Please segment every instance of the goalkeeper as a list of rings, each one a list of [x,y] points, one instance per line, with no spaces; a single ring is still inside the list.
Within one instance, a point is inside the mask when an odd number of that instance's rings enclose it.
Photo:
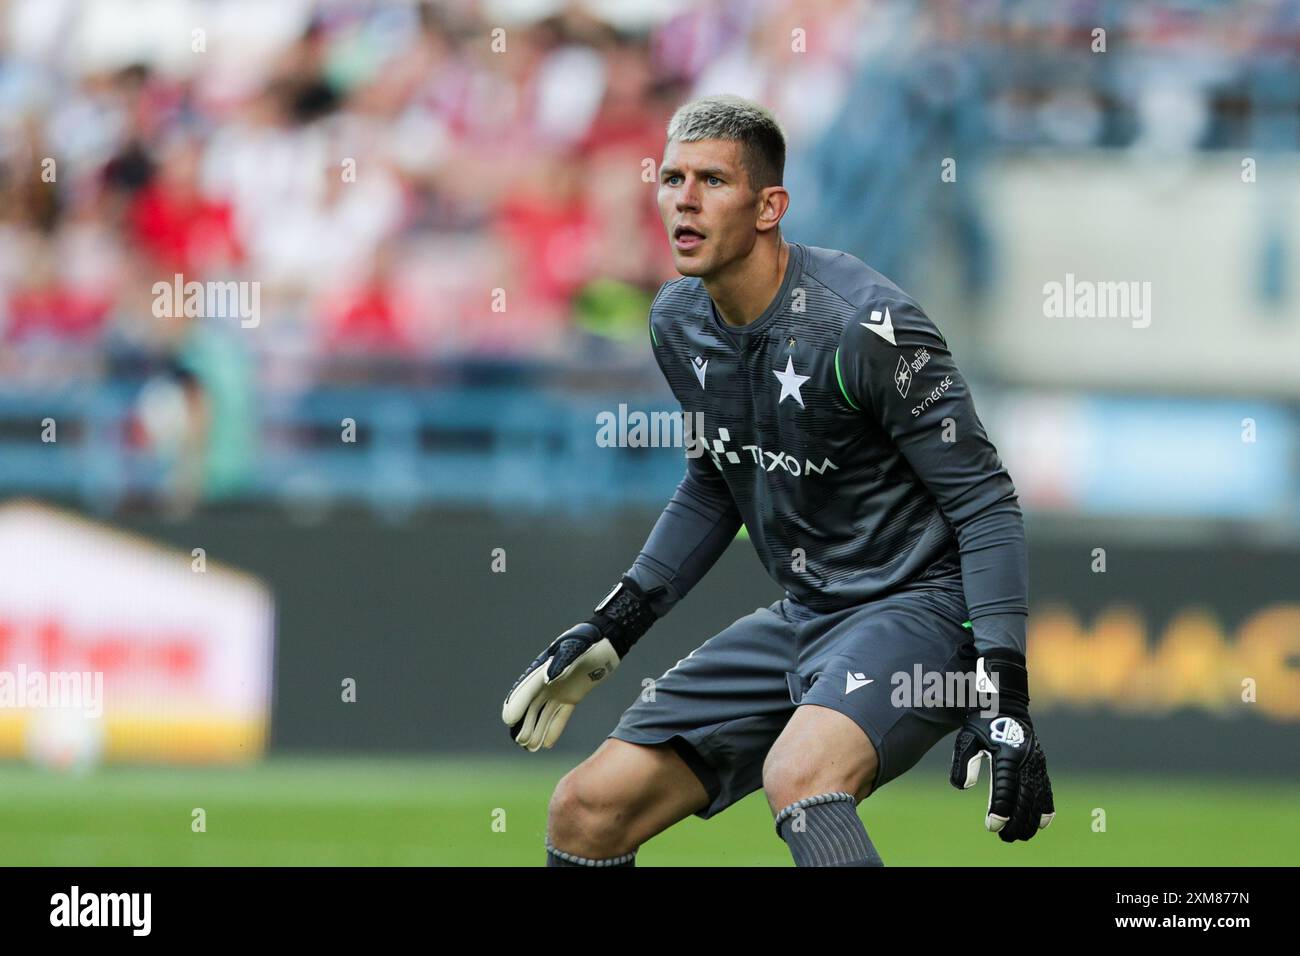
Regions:
[[[796,865],[883,865],[855,806],[915,764],[938,740],[957,731],[949,781],[971,788],[987,760],[990,789],[984,824],[1006,842],[1029,839],[1055,815],[1045,758],[1030,716],[1025,653],[1028,577],[1023,523],[1014,486],[988,438],[944,338],[913,299],[850,254],[785,241],[779,226],[791,198],[783,185],[785,137],[767,109],[726,95],[687,103],[671,118],[658,184],[658,204],[681,278],[663,285],[651,306],[649,340],[657,361],[688,421],[704,421],[681,482],[635,561],[586,621],[558,636],[520,676],[504,701],[503,718],[517,744],[532,751],[554,745],[581,699],[615,670],[640,637],[700,581],[744,525],[768,573],[786,596],[725,628],[656,680],[654,694],[633,704],[598,750],[561,780],[550,802],[546,845],[548,866],[632,866],[639,845],[690,814],[710,818],[761,786]],[[990,705],[968,699],[894,705],[891,675],[922,673],[973,675],[998,690]]]

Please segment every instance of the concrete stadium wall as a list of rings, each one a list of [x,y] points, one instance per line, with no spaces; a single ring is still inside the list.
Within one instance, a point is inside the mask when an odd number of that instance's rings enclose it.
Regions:
[[[954,284],[956,253],[950,244],[932,244],[912,291],[949,336],[959,358],[975,359],[1008,382],[1054,388],[1100,387],[1143,392],[1162,389],[1300,396],[1295,360],[1300,351],[1300,162],[1293,155],[1201,153],[1182,161],[1136,157],[1128,152],[1105,151],[1092,154],[1029,154],[989,162],[981,179],[950,184],[949,189],[976,188],[995,266],[993,286],[981,302],[968,300]],[[1148,317],[1047,316],[1044,285],[1067,282],[1068,275],[1080,291],[1083,283],[1146,283],[1151,298]],[[1244,160],[1254,160],[1254,182],[1243,182]]]

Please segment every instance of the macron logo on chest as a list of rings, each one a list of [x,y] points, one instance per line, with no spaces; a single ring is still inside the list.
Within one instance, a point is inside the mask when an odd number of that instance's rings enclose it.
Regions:
[[[705,388],[705,377],[708,364],[708,360],[698,356],[693,356],[691,360],[693,369],[701,388]]]

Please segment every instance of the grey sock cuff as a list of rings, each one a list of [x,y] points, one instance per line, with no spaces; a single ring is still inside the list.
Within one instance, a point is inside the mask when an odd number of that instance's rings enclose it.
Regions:
[[[552,845],[548,835],[544,843],[548,854],[571,865],[577,866],[600,867],[624,866],[634,861],[636,854],[636,849],[619,857],[595,860],[574,855],[558,849]]]
[[[883,862],[875,849],[857,812],[855,796],[845,792],[834,792],[803,799],[788,806],[777,815],[777,834],[787,845],[798,867],[856,866],[883,866]]]
[[[847,801],[855,807],[857,802],[855,796],[846,792],[831,792],[800,800],[782,809],[775,818],[776,835],[781,836],[780,829],[782,823],[800,809],[804,809],[817,805],[840,801]]]

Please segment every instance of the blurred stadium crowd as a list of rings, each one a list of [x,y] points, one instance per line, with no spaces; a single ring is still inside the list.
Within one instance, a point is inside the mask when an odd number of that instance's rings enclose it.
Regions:
[[[162,369],[185,390],[201,388],[220,406],[203,413],[210,430],[247,418],[253,393],[302,391],[322,382],[392,383],[394,367],[502,359],[531,362],[610,354],[652,371],[644,340],[645,311],[658,284],[675,275],[652,200],[654,170],[671,110],[695,94],[726,91],[761,99],[775,110],[792,140],[788,181],[800,197],[788,220],[790,237],[855,253],[903,283],[921,203],[908,204],[920,144],[934,134],[961,145],[973,171],[981,149],[1042,146],[1183,151],[1241,143],[1267,129],[1279,147],[1295,149],[1300,3],[1068,3],[709,0],[636,4],[439,2],[0,0],[0,392],[46,391],[63,383],[144,381]],[[254,282],[261,306],[256,328],[158,307],[155,282]],[[991,267],[973,191],[960,190],[953,219],[968,289],[978,294]],[[1107,23],[1108,58],[1092,55],[1095,24]]]
[[[771,85],[800,68],[785,38],[790,11],[755,17],[744,5],[706,4],[631,35],[574,7],[532,22],[508,23],[494,39],[494,19],[469,6],[422,4],[294,4],[300,24],[275,13],[281,41],[244,56],[215,49],[225,36],[207,36],[208,52],[191,52],[188,30],[173,37],[192,58],[189,71],[172,70],[170,57],[85,70],[56,42],[43,60],[15,56],[14,31],[21,17],[54,16],[65,7],[11,4],[8,43],[0,67],[5,119],[0,208],[5,376],[22,376],[19,350],[38,341],[130,351],[185,334],[183,327],[151,315],[149,291],[156,280],[244,279],[259,282],[264,320],[249,347],[292,354],[343,351],[429,355],[470,352],[540,355],[561,346],[579,296],[629,289],[637,302],[674,273],[641,173],[661,153],[663,123],[690,90],[730,85],[770,60],[759,81]],[[840,86],[852,65],[862,6],[840,0],[813,5],[812,14],[845,49],[814,58],[816,78],[784,78],[793,95]],[[827,100],[821,111],[791,112],[793,132],[806,132],[834,106]],[[490,311],[495,287],[507,290],[505,314]],[[53,158],[54,183],[41,160]]]
[[[128,352],[183,337],[185,325],[152,316],[148,291],[157,280],[233,278],[260,282],[264,323],[249,348],[293,355],[354,351],[425,356],[473,353],[538,355],[564,348],[575,317],[635,313],[658,284],[673,274],[642,173],[661,154],[663,125],[675,106],[693,94],[723,90],[763,98],[790,128],[793,162],[845,110],[871,108],[848,98],[862,62],[898,54],[899,18],[919,17],[916,89],[931,97],[955,96],[965,84],[995,84],[988,133],[1004,143],[1119,144],[1139,139],[1179,147],[1230,139],[1245,114],[1233,97],[1262,61],[1296,54],[1300,9],[1295,3],[1230,5],[950,3],[924,6],[839,0],[780,3],[734,0],[646,6],[653,18],[630,29],[601,20],[580,3],[525,21],[476,3],[234,3],[173,6],[170,38],[144,41],[147,3],[114,29],[123,5],[18,1],[4,4],[0,52],[0,316],[9,378],[35,368],[18,356],[37,341]],[[1124,32],[1107,40],[1151,54],[1116,76],[1088,54],[1089,24],[1117,20]],[[490,311],[495,288],[507,291],[506,313]]]

